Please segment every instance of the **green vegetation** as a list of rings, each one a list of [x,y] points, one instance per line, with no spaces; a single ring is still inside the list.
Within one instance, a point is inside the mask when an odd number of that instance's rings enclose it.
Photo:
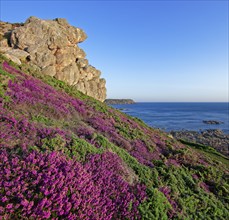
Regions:
[[[228,180],[228,159],[210,147],[185,141],[176,141],[167,134],[163,132],[149,127],[140,120],[129,116],[85,95],[63,82],[49,76],[44,76],[32,67],[26,65],[18,66],[12,63],[3,65],[6,59],[0,56],[0,101],[1,114],[0,122],[1,126],[0,137],[1,151],[9,161],[14,157],[25,162],[28,154],[30,159],[36,155],[40,159],[44,154],[48,159],[50,154],[55,153],[57,160],[61,163],[76,163],[91,169],[87,174],[98,176],[104,172],[111,184],[118,179],[120,184],[124,184],[130,190],[138,191],[139,184],[145,186],[145,190],[141,189],[142,199],[131,199],[125,204],[124,199],[120,199],[127,208],[123,212],[130,217],[121,216],[121,209],[113,214],[113,218],[121,219],[226,219],[229,215],[228,191],[229,187]],[[111,168],[105,168],[112,164],[115,168],[111,171],[116,174],[110,178]],[[6,201],[1,204],[5,211],[9,205]],[[109,163],[104,165],[102,158],[109,158]],[[108,199],[115,200],[116,194],[123,197],[116,192]],[[50,211],[50,217],[58,216],[56,212]],[[96,187],[97,181],[93,179],[91,187]],[[44,161],[51,166],[55,162]],[[15,198],[11,204],[16,205]],[[17,73],[14,68],[22,72]],[[59,153],[64,156],[59,158]],[[134,215],[130,215],[132,209]],[[72,193],[68,192],[67,197]],[[113,155],[111,159],[108,155]]]
[[[219,162],[219,161],[228,166],[226,167],[229,167],[229,159],[225,156],[217,151],[213,148],[209,146],[204,145],[190,142],[184,140],[180,140],[181,142],[182,143],[195,149],[202,153],[206,154],[207,155],[215,161]]]

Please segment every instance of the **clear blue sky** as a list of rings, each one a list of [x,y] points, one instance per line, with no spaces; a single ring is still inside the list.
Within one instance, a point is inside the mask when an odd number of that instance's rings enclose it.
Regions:
[[[107,81],[108,98],[132,98],[138,101],[228,101],[228,89],[229,85],[228,72],[228,1],[219,0],[213,1],[131,1],[37,1],[21,1],[1,0],[1,7],[0,20],[14,22],[23,22],[31,15],[44,19],[53,19],[59,17],[66,18],[70,24],[84,29],[88,36],[87,40],[79,45],[84,49],[91,64],[102,71],[102,75]]]

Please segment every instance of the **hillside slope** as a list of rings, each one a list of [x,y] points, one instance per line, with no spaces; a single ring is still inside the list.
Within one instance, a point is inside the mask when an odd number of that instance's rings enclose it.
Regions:
[[[207,146],[200,146],[185,142],[180,143],[167,134],[149,127],[137,118],[133,118],[77,91],[72,87],[49,76],[43,76],[26,65],[17,66],[1,57],[0,62],[0,159],[0,219],[7,219],[170,219],[225,219],[229,216],[228,205],[228,159]]]

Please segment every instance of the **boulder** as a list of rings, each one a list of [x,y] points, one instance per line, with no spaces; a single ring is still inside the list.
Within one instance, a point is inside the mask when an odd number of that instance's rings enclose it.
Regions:
[[[52,77],[56,75],[56,70],[55,66],[49,66],[45,67],[43,70],[42,68],[42,72],[46,75],[52,76]]]
[[[3,38],[0,42],[0,47],[9,47],[8,42],[9,41],[5,38]]]
[[[204,125],[205,124],[216,125],[223,124],[223,122],[215,120],[203,120]]]
[[[0,47],[0,53],[4,53],[3,54],[12,49],[9,47]]]
[[[16,49],[12,49],[8,50],[4,53],[9,55],[12,56],[17,57],[18,59],[22,61],[27,60],[25,59],[31,55],[27,52],[22,50]]]
[[[8,54],[3,54],[7,59],[11,60],[15,63],[19,65],[21,65],[21,63],[20,59],[12,55]]]

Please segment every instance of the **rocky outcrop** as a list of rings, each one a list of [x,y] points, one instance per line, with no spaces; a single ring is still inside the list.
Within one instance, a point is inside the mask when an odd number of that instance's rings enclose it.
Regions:
[[[43,74],[52,76],[60,80],[64,81],[73,86],[80,91],[101,101],[105,101],[106,95],[105,80],[100,78],[101,72],[89,64],[85,53],[78,45],[79,43],[84,41],[87,37],[83,30],[72,26],[64,19],[59,18],[52,20],[44,20],[34,17],[28,18],[24,24],[15,25],[3,22],[0,23],[0,52],[6,57],[19,64],[22,62],[27,62],[38,67]]]
[[[206,124],[214,125],[225,124],[223,122],[214,120],[203,120],[203,123]]]

